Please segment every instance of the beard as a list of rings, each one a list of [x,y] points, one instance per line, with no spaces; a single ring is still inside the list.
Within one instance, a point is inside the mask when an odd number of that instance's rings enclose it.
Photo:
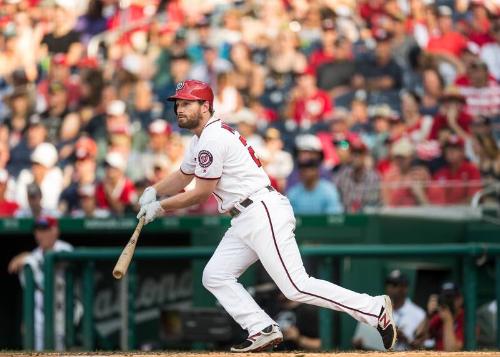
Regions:
[[[196,128],[199,124],[201,120],[201,112],[199,109],[197,112],[190,115],[186,114],[181,115],[183,116],[178,116],[177,121],[178,119],[178,124],[180,128],[186,129],[190,130]]]

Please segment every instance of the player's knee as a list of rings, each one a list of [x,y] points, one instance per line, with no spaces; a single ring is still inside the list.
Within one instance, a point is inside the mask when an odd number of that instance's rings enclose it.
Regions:
[[[304,294],[304,291],[306,283],[305,279],[301,279],[297,281],[294,281],[294,284],[290,284],[290,286],[284,287],[282,290],[283,293],[288,300],[300,302],[304,302],[308,298],[307,294]]]
[[[204,287],[208,290],[210,290],[218,287],[223,284],[225,279],[224,278],[223,274],[221,274],[220,269],[217,269],[209,264],[204,268],[202,276],[202,283]]]

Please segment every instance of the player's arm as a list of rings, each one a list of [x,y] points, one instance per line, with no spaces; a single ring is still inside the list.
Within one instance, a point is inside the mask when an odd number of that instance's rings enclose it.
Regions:
[[[154,188],[159,196],[172,196],[178,193],[184,189],[193,179],[194,175],[185,174],[181,170],[177,170],[169,175],[167,177],[153,185]]]
[[[219,180],[217,179],[208,179],[196,178],[196,184],[194,189],[189,191],[180,193],[164,199],[160,201],[161,206],[165,211],[170,210],[174,210],[184,208],[201,203],[205,202],[214,190]]]

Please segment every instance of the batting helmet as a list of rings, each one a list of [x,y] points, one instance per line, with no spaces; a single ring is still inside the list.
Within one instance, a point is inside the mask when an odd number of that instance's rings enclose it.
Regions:
[[[178,99],[191,100],[197,100],[208,101],[209,103],[210,110],[214,109],[213,108],[214,95],[212,90],[208,84],[204,82],[196,80],[188,80],[180,82],[176,86],[176,90],[175,94],[167,98],[170,101],[174,101]]]

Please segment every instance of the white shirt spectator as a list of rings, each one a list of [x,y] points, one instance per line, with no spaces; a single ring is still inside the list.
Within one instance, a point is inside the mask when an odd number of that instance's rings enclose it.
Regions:
[[[42,192],[42,208],[49,210],[57,210],[59,198],[63,188],[63,175],[60,169],[55,167],[48,171],[40,185],[40,188]],[[29,208],[27,196],[27,186],[34,181],[33,173],[28,169],[21,170],[16,187],[16,201],[22,209]]]
[[[500,43],[490,43],[483,46],[480,53],[480,58],[487,64],[489,72],[494,76],[497,81],[500,81]]]

